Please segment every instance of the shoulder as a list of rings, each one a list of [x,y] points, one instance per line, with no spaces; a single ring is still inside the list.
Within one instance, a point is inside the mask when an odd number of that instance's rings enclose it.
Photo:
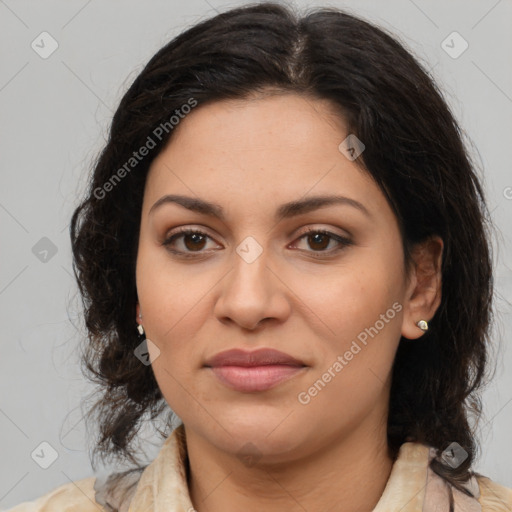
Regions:
[[[13,508],[7,510],[6,512],[107,512],[104,508],[95,501],[95,493],[94,484],[97,477],[90,477],[62,485],[33,501],[28,501],[21,503]]]
[[[477,475],[476,477],[479,485],[480,495],[478,499],[482,509],[482,512],[510,512],[512,509],[512,489],[501,485],[482,475]]]

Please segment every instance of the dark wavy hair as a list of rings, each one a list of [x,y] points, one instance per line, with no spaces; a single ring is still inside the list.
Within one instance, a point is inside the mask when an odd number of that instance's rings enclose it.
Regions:
[[[405,261],[409,266],[414,245],[436,234],[443,239],[442,300],[426,334],[413,342],[401,338],[393,367],[388,423],[388,445],[395,458],[402,443],[413,440],[427,444],[439,450],[430,467],[458,489],[474,474],[471,469],[479,447],[470,419],[482,416],[480,393],[488,370],[493,288],[490,234],[492,225],[475,165],[470,156],[462,132],[429,71],[391,34],[353,15],[334,8],[314,8],[299,16],[293,8],[273,3],[256,3],[227,11],[192,26],[160,49],[141,71],[123,97],[113,117],[108,141],[96,161],[86,196],[73,213],[70,229],[75,273],[83,303],[88,337],[82,357],[89,378],[99,384],[101,396],[88,413],[88,421],[95,421],[100,430],[92,456],[137,462],[131,445],[145,422],[156,420],[167,407],[170,422],[171,414],[150,368],[133,355],[140,342],[135,324],[137,295],[135,269],[144,185],[150,164],[172,136],[168,120],[193,99],[199,105],[226,99],[241,99],[268,94],[295,93],[311,99],[328,99],[346,122],[350,133],[355,134],[367,147],[356,163],[377,182],[396,215],[401,231]],[[156,145],[115,183],[112,177],[150,137]],[[441,453],[455,440],[469,455],[457,468],[447,464]]]

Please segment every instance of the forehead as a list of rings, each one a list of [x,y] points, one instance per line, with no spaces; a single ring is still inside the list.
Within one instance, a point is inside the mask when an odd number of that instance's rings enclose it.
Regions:
[[[192,143],[196,146],[221,151],[228,148],[230,152],[245,151],[260,151],[268,148],[285,150],[290,147],[311,151],[313,145],[321,150],[331,142],[331,136],[336,140],[346,131],[345,122],[336,105],[329,101],[291,93],[252,97],[245,99],[233,99],[210,102],[197,107],[182,119],[174,131],[169,145],[186,144]],[[303,144],[309,140],[311,144]]]
[[[293,94],[288,94],[243,100],[224,100],[198,106],[180,121],[167,145],[152,163],[146,185],[146,210],[165,193],[176,193],[213,198],[216,203],[232,203],[238,201],[254,209],[261,208],[269,202],[284,202],[298,199],[307,195],[344,194],[362,202],[370,202],[378,208],[385,201],[378,187],[369,175],[339,150],[339,145],[348,135],[343,118],[329,101],[314,99]]]

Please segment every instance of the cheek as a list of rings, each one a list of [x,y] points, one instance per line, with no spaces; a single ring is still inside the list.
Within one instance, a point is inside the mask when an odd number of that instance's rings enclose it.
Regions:
[[[166,350],[172,345],[191,336],[191,331],[187,336],[183,337],[184,324],[188,327],[197,319],[198,312],[209,288],[208,280],[201,276],[190,266],[172,264],[171,260],[164,249],[157,247],[147,247],[141,246],[137,262],[137,294],[141,304],[144,322],[148,327],[146,331],[149,338],[154,340],[161,350]],[[175,347],[174,351],[180,347]]]
[[[401,299],[402,279],[399,265],[389,265],[389,261],[396,257],[392,254],[378,257],[369,251],[358,254],[357,260],[346,260],[343,267],[329,273],[329,278],[318,275],[303,277],[298,293],[310,310],[308,326],[318,326],[316,333],[318,362],[301,391],[305,393],[302,402],[311,402],[311,411],[316,410],[320,413],[335,416],[343,414],[339,408],[329,409],[331,403],[343,404],[351,410],[368,410],[381,395],[389,377],[400,337],[402,309]]]
[[[346,294],[330,295],[334,297],[328,308],[322,308],[322,317],[329,324],[331,332],[328,339],[319,340],[317,353],[320,357],[317,364],[304,381],[294,397],[297,405],[309,422],[314,422],[316,417],[336,428],[341,425],[349,431],[370,415],[380,416],[386,403],[393,362],[400,337],[402,305],[397,301],[393,302],[389,293],[369,290],[362,286],[354,287],[349,299]]]
[[[346,260],[342,266],[327,269],[323,272],[305,273],[298,279],[294,291],[299,299],[297,306],[304,305],[304,314],[308,315],[310,326],[318,326],[317,334],[327,340],[331,340],[336,349],[342,349],[347,342],[374,324],[391,308],[393,304],[401,299],[402,282],[397,266],[387,265],[385,260],[381,261],[368,251],[368,257],[360,253],[356,258]],[[386,320],[394,319],[397,315],[396,308],[391,310]],[[387,327],[392,322],[386,322]],[[380,321],[377,327],[381,327]]]
[[[145,250],[141,246],[137,263],[137,293],[141,308],[146,337],[158,348],[154,350],[157,356],[151,358],[153,371],[159,386],[167,402],[184,394],[183,387],[190,387],[186,384],[193,363],[199,355],[192,353],[194,336],[193,328],[200,326],[201,298],[204,294],[204,282],[196,278],[189,278],[183,273],[170,268],[169,264],[155,248]]]

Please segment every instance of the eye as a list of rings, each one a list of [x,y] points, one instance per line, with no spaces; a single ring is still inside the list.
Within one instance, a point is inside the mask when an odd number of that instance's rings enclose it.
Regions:
[[[318,253],[326,253],[331,255],[340,251],[353,243],[349,238],[338,235],[327,230],[308,228],[305,234],[299,237],[299,240],[305,239],[309,246],[315,250],[311,251],[305,250],[308,252]],[[334,249],[326,250],[329,245],[333,241],[338,244]],[[323,257],[323,255],[321,254],[314,257]]]
[[[167,247],[169,251],[180,256],[187,257],[194,257],[196,254],[186,254],[189,253],[197,253],[201,254],[207,239],[211,238],[205,233],[197,229],[185,228],[180,228],[178,232],[167,238],[162,244]],[[173,247],[177,239],[182,239],[182,245],[186,250],[179,249],[177,250]]]
[[[195,257],[205,253],[203,250],[207,244],[207,240],[212,238],[204,232],[196,229],[188,228],[179,228],[178,232],[173,234],[163,241],[162,245],[166,246],[170,252],[181,257]],[[354,243],[349,239],[331,232],[327,230],[308,228],[306,232],[296,240],[305,239],[310,247],[315,250],[311,251],[305,250],[306,252],[315,253],[326,253],[326,255],[331,255]],[[334,249],[326,250],[332,241],[338,244]],[[177,241],[181,239],[181,248],[176,248]],[[314,257],[327,257],[322,254],[319,254]]]

